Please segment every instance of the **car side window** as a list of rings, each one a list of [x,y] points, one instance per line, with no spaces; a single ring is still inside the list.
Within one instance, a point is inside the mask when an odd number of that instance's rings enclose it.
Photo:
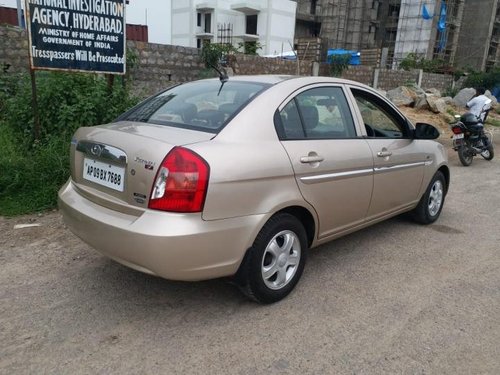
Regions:
[[[305,134],[295,100],[294,98],[287,104],[279,114],[284,134],[283,133],[283,138],[288,139],[305,139]]]
[[[359,110],[361,114],[368,137],[373,138],[403,138],[407,136],[407,128],[400,119],[389,106],[385,105],[380,99],[375,96],[360,90],[352,89],[353,94],[357,103]]]
[[[281,122],[281,131],[280,138],[289,140],[306,139],[335,139],[352,138],[356,137],[356,133],[352,116],[345,95],[340,87],[322,87],[310,89],[299,94],[293,99],[280,111],[278,120]]]

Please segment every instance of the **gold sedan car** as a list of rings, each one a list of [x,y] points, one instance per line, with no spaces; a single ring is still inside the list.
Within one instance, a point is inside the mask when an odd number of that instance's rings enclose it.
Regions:
[[[440,133],[428,124],[412,125],[393,105],[373,89],[355,82],[324,77],[240,76],[226,80],[210,79],[181,84],[148,99],[109,124],[82,128],[75,133],[71,146],[71,178],[59,191],[59,207],[70,230],[107,257],[136,270],[174,280],[199,280],[232,276],[248,296],[261,303],[272,303],[285,297],[296,285],[303,271],[308,249],[409,210],[418,223],[428,224],[437,220],[442,210],[450,179],[446,153],[442,145],[434,141]]]

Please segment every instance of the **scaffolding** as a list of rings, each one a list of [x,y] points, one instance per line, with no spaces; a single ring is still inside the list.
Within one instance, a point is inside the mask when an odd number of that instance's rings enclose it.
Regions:
[[[307,20],[303,13],[308,13],[315,26],[320,23],[319,34],[310,36],[319,36],[322,41],[322,55],[326,57],[326,49],[333,48],[342,48],[350,50],[381,49],[387,49],[387,67],[396,67],[410,53],[429,59],[439,59],[451,65],[454,63],[459,43],[459,38],[464,11],[465,0],[322,0],[313,1],[298,0],[298,13],[302,15],[302,20]],[[490,51],[490,55],[495,56],[500,53],[496,43]],[[500,17],[498,17],[498,37],[493,41],[500,42]],[[441,10],[444,3],[445,11]]]

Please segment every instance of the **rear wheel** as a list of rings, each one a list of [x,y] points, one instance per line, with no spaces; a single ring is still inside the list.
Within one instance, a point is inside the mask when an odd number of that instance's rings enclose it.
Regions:
[[[473,160],[473,155],[469,150],[469,148],[465,145],[461,145],[458,149],[458,154],[460,162],[465,166],[470,166]]]
[[[439,217],[444,203],[446,192],[446,181],[443,172],[437,171],[430,183],[427,189],[416,208],[414,209],[413,214],[414,220],[422,224],[430,224],[436,221]]]
[[[481,155],[485,160],[489,161],[493,159],[494,157],[494,151],[493,146],[491,143],[486,150],[481,153]]]
[[[301,277],[306,260],[307,246],[306,233],[304,227],[296,217],[286,213],[281,213],[272,217],[261,230],[248,252],[242,265],[238,279],[244,293],[250,298],[260,303],[274,303],[286,297],[293,289]]]

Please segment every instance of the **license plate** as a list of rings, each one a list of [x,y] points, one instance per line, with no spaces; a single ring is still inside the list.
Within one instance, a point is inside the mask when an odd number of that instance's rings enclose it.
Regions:
[[[462,133],[458,134],[454,134],[453,136],[453,139],[462,139],[464,138],[464,134]]]
[[[122,192],[124,191],[124,180],[125,168],[116,166],[98,161],[90,159],[85,158],[84,161],[83,177],[84,179],[115,190]]]

